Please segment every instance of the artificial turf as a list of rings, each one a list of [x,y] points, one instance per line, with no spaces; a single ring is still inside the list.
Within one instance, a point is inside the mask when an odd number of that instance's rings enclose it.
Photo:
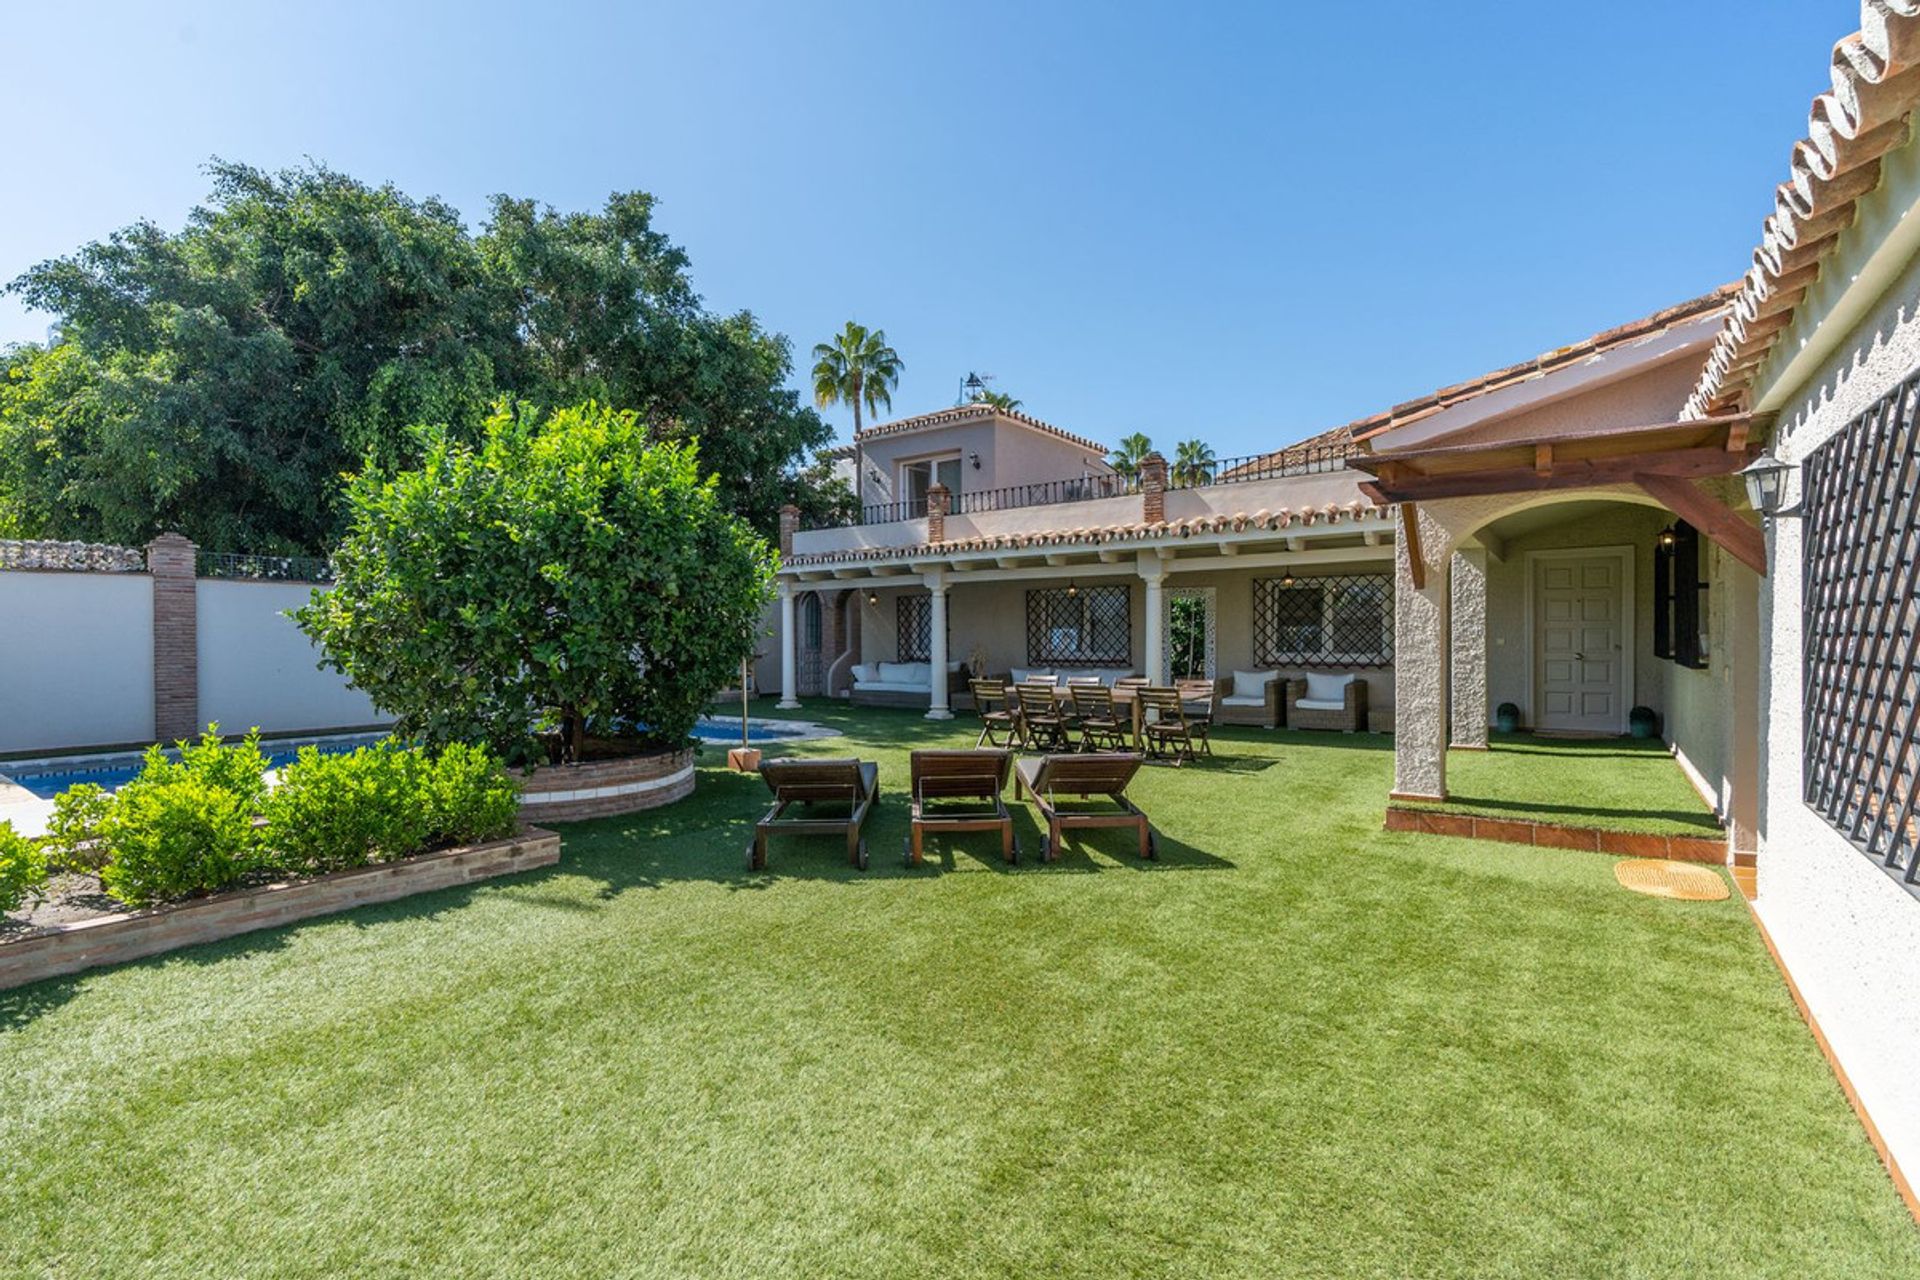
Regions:
[[[1449,812],[1650,834],[1715,837],[1722,833],[1719,823],[1658,739],[1606,738],[1560,738],[1494,733],[1486,751],[1456,749],[1447,754],[1448,801],[1441,803],[1410,801],[1406,805]]]
[[[655,813],[570,826],[559,866],[0,995],[0,1274],[79,1276],[1796,1276],[1920,1275],[1920,1240],[1737,901],[1680,904],[1622,892],[1607,857],[1381,831],[1391,756],[1384,738],[1228,732],[1212,765],[1145,770],[1135,790],[1162,832],[1160,862],[1140,865],[1124,832],[1100,833],[1043,867],[1029,808],[1019,816],[1025,859],[1006,869],[991,835],[935,842],[922,869],[901,866],[907,749],[971,741],[972,728],[816,705],[805,712],[849,732],[796,750],[878,758],[885,798],[871,825],[872,870],[852,871],[834,839],[776,841],[767,872],[748,874],[743,851],[763,790],[709,753],[695,797]]]

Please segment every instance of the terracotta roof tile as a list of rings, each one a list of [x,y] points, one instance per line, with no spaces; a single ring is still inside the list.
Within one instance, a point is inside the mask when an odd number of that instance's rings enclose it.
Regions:
[[[996,415],[1061,439],[1080,447],[1096,451],[1104,457],[1110,451],[1107,446],[1089,438],[1068,432],[1017,410],[998,409],[983,403],[973,403],[871,426],[857,433],[855,437],[857,441],[965,422],[986,420]]]
[[[1920,0],[1867,0],[1862,5],[1861,30],[1837,43],[1831,56],[1831,90],[1814,98],[1807,135],[1792,147],[1788,179],[1777,188],[1775,211],[1765,220],[1752,268],[1740,283],[1729,314],[1685,411],[1689,417],[1713,416],[1747,409],[1753,375],[1767,358],[1844,229],[1853,223],[1855,202],[1878,185],[1881,156],[1908,140],[1910,115],[1920,100]]]

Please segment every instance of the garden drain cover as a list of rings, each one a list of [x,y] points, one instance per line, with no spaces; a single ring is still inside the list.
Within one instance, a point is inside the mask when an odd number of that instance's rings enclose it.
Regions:
[[[1724,878],[1704,866],[1668,860],[1628,858],[1616,862],[1614,869],[1615,877],[1624,888],[1647,895],[1694,901],[1711,901],[1728,898],[1729,892]]]

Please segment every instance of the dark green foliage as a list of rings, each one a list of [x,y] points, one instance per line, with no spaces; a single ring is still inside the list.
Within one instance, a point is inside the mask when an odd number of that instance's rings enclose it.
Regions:
[[[312,747],[302,748],[296,761],[283,770],[266,804],[268,858],[275,868],[292,874],[316,874],[410,856],[428,846],[432,813],[424,785],[432,774],[431,764],[417,753],[385,744],[344,754],[323,755]]]
[[[138,542],[172,528],[213,549],[325,553],[341,530],[340,477],[369,461],[390,469],[418,461],[417,423],[471,436],[501,393],[546,408],[591,397],[639,412],[655,439],[698,440],[726,504],[770,533],[803,459],[832,433],[784,384],[792,368],[788,343],[744,312],[724,317],[705,312],[688,279],[686,255],[651,227],[653,197],[637,192],[612,195],[601,214],[559,214],[528,201],[496,197],[489,224],[475,237],[448,204],[362,183],[319,166],[276,173],[215,161],[211,197],[177,234],[143,222],[23,274],[8,289],[25,304],[60,317],[61,343],[7,352],[0,367],[0,535]]]
[[[106,890],[120,901],[137,906],[221,889],[231,885],[253,867],[256,841],[252,806],[241,796],[210,781],[204,774],[178,768],[145,775],[119,790],[96,830],[108,858],[99,875]]]
[[[337,581],[296,614],[301,627],[325,648],[329,661],[398,721],[398,731],[432,745],[484,741],[516,764],[539,757],[533,731],[544,721],[608,736],[642,723],[664,745],[684,742],[711,692],[727,683],[751,649],[772,578],[774,553],[752,529],[725,510],[713,479],[702,481],[693,447],[652,443],[636,415],[585,404],[542,419],[531,411],[495,413],[475,447],[437,435],[419,468],[387,477],[364,474],[352,486],[353,523],[334,558]]]
[[[0,820],[0,913],[15,910],[40,893],[46,884],[48,869],[46,854],[40,843],[17,833],[10,821]]]

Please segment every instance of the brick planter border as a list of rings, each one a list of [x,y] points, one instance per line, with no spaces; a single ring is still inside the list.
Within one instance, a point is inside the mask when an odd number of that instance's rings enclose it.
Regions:
[[[638,812],[672,803],[692,793],[695,783],[694,748],[576,765],[540,766],[519,779],[523,814],[532,821],[571,821]]]
[[[498,841],[431,852],[408,859],[332,873],[307,880],[277,883],[164,906],[59,925],[0,945],[0,990],[328,914],[557,863],[561,844],[557,833],[525,826],[517,834]]]
[[[1473,838],[1526,845],[1722,865],[1728,860],[1725,839],[1626,832],[1515,819],[1501,819],[1389,804],[1385,816],[1386,830]]]

